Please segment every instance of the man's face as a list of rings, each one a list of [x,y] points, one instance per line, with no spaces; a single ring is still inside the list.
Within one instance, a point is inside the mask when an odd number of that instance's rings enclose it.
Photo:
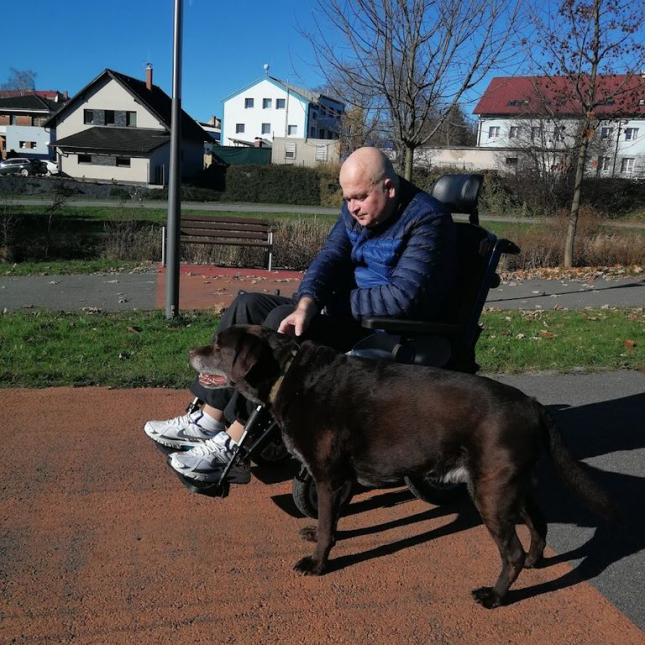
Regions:
[[[344,200],[352,217],[360,224],[365,227],[371,227],[379,224],[386,220],[394,211],[396,207],[396,191],[392,182],[389,178],[382,179],[373,184],[360,173],[344,177],[341,172],[340,182]]]

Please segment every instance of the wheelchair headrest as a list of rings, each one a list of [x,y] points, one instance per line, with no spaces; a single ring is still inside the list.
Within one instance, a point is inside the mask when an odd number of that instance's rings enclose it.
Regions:
[[[462,213],[470,215],[477,213],[477,204],[480,192],[483,185],[484,177],[480,174],[461,174],[457,175],[443,175],[436,181],[430,194],[447,206],[452,213]]]

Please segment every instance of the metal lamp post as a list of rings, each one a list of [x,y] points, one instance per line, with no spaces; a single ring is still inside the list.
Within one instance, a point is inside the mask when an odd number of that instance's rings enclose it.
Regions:
[[[183,0],[175,0],[174,7],[173,69],[173,87],[172,98],[169,187],[167,224],[166,306],[166,318],[175,318],[179,313],[179,242],[181,211],[181,63]]]

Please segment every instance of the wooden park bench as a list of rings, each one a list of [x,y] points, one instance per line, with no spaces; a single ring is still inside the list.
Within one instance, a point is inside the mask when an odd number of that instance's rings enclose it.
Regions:
[[[266,220],[251,218],[241,218],[229,216],[182,215],[180,227],[180,243],[187,244],[194,244],[240,246],[262,248],[266,249],[268,262],[268,270],[272,270],[273,236],[270,223]],[[165,265],[166,229],[164,225],[162,235],[162,264]]]

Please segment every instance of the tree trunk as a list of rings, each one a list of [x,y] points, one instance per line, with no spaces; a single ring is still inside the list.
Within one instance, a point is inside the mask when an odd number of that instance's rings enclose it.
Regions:
[[[564,256],[564,268],[573,268],[574,248],[581,196],[589,140],[585,129],[582,134],[582,140],[578,155],[576,172],[573,196],[568,225]]]
[[[412,177],[413,161],[414,148],[411,147],[406,144],[405,147],[405,154],[404,177],[406,180],[411,181]]]

